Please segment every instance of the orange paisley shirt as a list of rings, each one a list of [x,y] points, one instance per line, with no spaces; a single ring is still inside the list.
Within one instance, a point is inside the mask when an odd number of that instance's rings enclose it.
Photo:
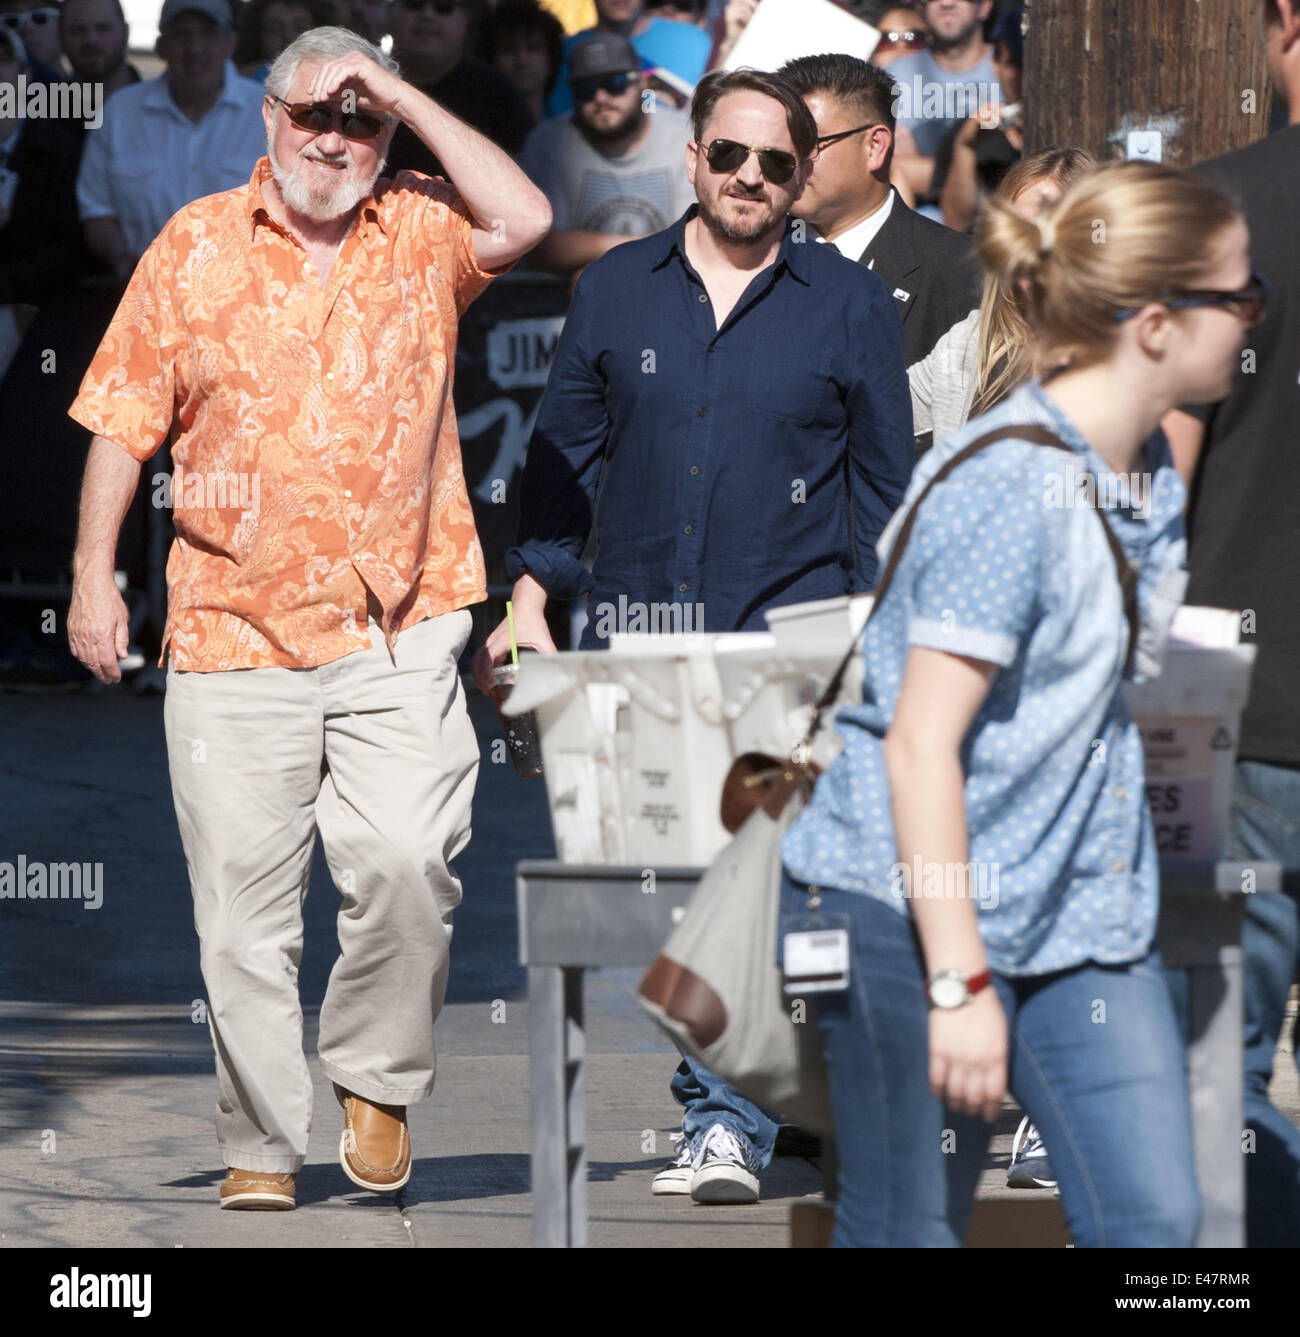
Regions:
[[[169,604],[163,651],[179,671],[316,666],[368,647],[367,588],[382,607],[382,623],[390,648],[402,628],[486,598],[485,565],[465,485],[452,394],[458,318],[492,278],[474,259],[469,212],[451,184],[408,171],[378,183],[342,246],[324,290],[306,249],[269,217],[259,189],[271,172],[262,157],[247,186],[198,200],[175,215],[144,254],[69,412],[76,421],[145,461],[171,436],[174,475],[149,484],[156,501],[171,498],[177,535],[167,565]]]

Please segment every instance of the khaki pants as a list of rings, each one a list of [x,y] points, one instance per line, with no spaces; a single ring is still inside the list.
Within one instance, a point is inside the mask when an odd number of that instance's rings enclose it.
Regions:
[[[229,1167],[296,1173],[305,1158],[312,1114],[312,1084],[302,1046],[302,1015],[297,983],[303,938],[302,913],[317,828],[341,902],[337,921],[339,949],[320,1014],[319,1056],[329,1078],[372,1101],[405,1106],[431,1093],[435,1067],[433,1028],[445,995],[452,916],[462,890],[448,863],[467,846],[479,751],[456,668],[471,628],[470,612],[462,610],[419,623],[400,634],[393,657],[372,622],[371,647],[317,668],[168,673],[165,721],[174,800],[191,881],[220,1091],[216,1124],[223,1159]]]

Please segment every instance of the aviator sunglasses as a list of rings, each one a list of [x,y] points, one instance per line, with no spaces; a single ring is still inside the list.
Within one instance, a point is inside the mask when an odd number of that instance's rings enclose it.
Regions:
[[[717,138],[703,149],[710,168],[719,174],[728,174],[740,168],[751,152],[757,153],[761,174],[771,184],[784,184],[791,179],[798,164],[795,156],[785,151],[773,149],[758,149],[727,139]]]
[[[1251,325],[1257,324],[1264,311],[1270,281],[1257,271],[1252,270],[1251,280],[1244,288],[1233,291],[1195,288],[1171,289],[1151,300],[1171,310],[1201,307],[1219,307],[1232,310]],[[1143,307],[1129,307],[1115,312],[1115,321],[1122,321],[1137,314]]]
[[[352,140],[364,141],[376,138],[386,126],[386,119],[378,115],[361,111],[347,112],[323,102],[288,103],[285,99],[268,94],[271,99],[285,107],[287,116],[296,127],[316,135],[325,134],[337,128],[342,137]]]

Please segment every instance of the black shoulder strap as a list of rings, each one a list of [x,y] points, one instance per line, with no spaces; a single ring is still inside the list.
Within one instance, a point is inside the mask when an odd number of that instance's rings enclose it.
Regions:
[[[933,487],[948,477],[954,469],[979,451],[999,440],[1013,438],[1072,453],[1070,447],[1047,428],[1035,425],[1012,425],[988,432],[961,449],[941,465],[915,500],[903,520],[874,593],[874,601],[867,622],[877,613],[892,582],[913,529],[920,505]],[[1137,645],[1139,620],[1137,600],[1137,571],[1127,559],[1118,538],[1099,506],[1094,506],[1116,566],[1129,633],[1124,672],[1130,668]],[[811,723],[803,742],[805,750],[822,726],[824,714],[838,698],[845,674],[862,638],[858,633],[816,705]]]

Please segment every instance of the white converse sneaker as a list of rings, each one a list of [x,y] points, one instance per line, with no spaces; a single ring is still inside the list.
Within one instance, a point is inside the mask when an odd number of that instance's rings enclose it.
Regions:
[[[689,1191],[694,1202],[705,1204],[744,1204],[757,1202],[759,1197],[759,1182],[752,1170],[746,1148],[731,1130],[721,1124],[714,1124],[701,1142],[695,1171],[690,1180]]]
[[[1019,1125],[1013,1140],[1006,1184],[1012,1188],[1045,1189],[1056,1188],[1056,1182],[1042,1137],[1026,1115]]]
[[[694,1171],[694,1154],[683,1133],[670,1134],[670,1141],[677,1146],[676,1154],[666,1167],[657,1173],[652,1182],[652,1193],[656,1195],[685,1195],[691,1192],[691,1182]]]

